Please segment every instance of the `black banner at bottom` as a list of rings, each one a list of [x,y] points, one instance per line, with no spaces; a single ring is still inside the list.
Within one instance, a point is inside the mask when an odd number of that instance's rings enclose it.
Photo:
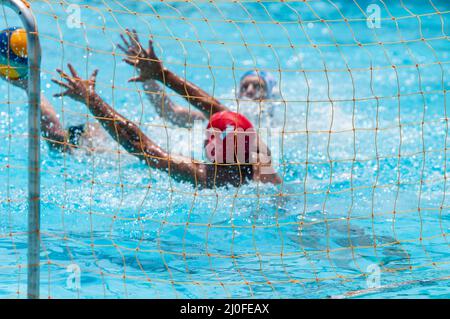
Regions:
[[[153,318],[157,317],[162,319],[185,318],[286,318],[286,314],[294,318],[301,318],[306,316],[337,315],[356,316],[360,317],[364,315],[387,315],[398,312],[400,306],[403,317],[424,309],[433,309],[434,313],[440,305],[446,312],[450,304],[449,300],[344,300],[326,299],[322,300],[294,299],[242,299],[236,300],[222,299],[160,300],[153,299],[145,300],[54,300],[0,300],[0,307],[5,311],[9,306],[16,316],[22,311],[29,313],[31,311],[44,311],[44,315],[54,314],[59,317],[63,315],[78,316],[91,316],[95,313],[99,316],[112,313],[125,319],[138,318]]]

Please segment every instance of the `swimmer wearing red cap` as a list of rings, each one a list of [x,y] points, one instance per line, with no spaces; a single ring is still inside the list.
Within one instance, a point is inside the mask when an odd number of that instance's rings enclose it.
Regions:
[[[209,119],[205,141],[205,152],[210,163],[203,163],[182,156],[170,154],[155,143],[140,130],[138,126],[113,109],[95,92],[97,69],[88,80],[81,79],[69,63],[70,76],[61,70],[57,70],[65,82],[54,79],[51,80],[66,90],[55,96],[67,96],[85,104],[109,134],[129,152],[143,160],[151,167],[167,171],[172,178],[183,181],[188,181],[195,185],[210,188],[229,184],[239,186],[251,180],[277,184],[281,183],[281,179],[272,167],[270,160],[270,152],[255,132],[251,123],[242,115],[231,111],[214,98],[195,85],[165,68],[154,52],[151,40],[149,49],[145,50],[140,43],[135,31],[131,32],[127,30],[129,41],[122,37],[127,48],[118,45],[128,56],[123,60],[138,69],[140,75],[129,80],[133,82],[142,82],[146,91],[150,91],[157,81],[165,85],[183,97],[199,111],[178,108],[163,94],[158,98],[161,105],[161,113],[169,120],[181,126],[188,126],[196,119]]]

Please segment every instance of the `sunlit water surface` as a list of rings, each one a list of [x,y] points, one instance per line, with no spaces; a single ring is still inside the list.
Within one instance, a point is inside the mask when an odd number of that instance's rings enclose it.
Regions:
[[[42,246],[41,289],[43,298],[183,298],[253,297],[258,298],[391,297],[449,297],[450,256],[448,239],[450,198],[445,177],[448,169],[446,112],[450,101],[445,91],[449,86],[449,4],[445,1],[405,1],[380,2],[381,28],[369,29],[363,15],[370,1],[328,1],[272,3],[158,3],[123,1],[90,1],[80,10],[83,27],[75,28],[67,20],[74,11],[55,2],[31,2],[38,20],[43,50],[42,88],[67,126],[85,122],[89,113],[84,106],[69,99],[51,98],[59,89],[50,82],[57,68],[72,62],[83,77],[99,68],[97,91],[117,110],[139,124],[153,140],[177,153],[190,154],[186,133],[165,124],[135,84],[126,82],[133,74],[115,46],[124,27],[136,28],[145,44],[152,33],[157,53],[167,66],[213,94],[227,105],[248,115],[259,128],[271,127],[285,133],[273,139],[278,171],[285,182],[279,187],[251,183],[240,188],[196,189],[188,184],[172,181],[165,172],[149,169],[110,140],[98,144],[107,151],[88,154],[81,150],[72,155],[52,153],[42,142]],[[27,111],[25,93],[2,82],[0,123],[0,297],[12,298],[26,295],[27,159]],[[276,101],[270,104],[236,103],[235,90],[243,71],[256,67],[271,70],[278,81]],[[3,11],[3,27],[19,24],[12,11]],[[261,108],[274,110],[273,118]],[[186,106],[180,97],[174,101]],[[193,153],[201,159],[201,150]],[[367,289],[379,285],[380,289]]]

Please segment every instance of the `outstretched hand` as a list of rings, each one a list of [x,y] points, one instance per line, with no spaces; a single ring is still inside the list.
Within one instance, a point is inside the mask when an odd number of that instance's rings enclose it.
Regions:
[[[68,64],[68,67],[72,75],[71,76],[59,69],[56,69],[60,76],[67,81],[65,82],[56,79],[52,79],[52,82],[66,89],[66,91],[53,95],[56,97],[60,97],[67,96],[76,100],[87,104],[89,100],[95,93],[96,77],[99,71],[96,69],[88,80],[81,79],[71,64]]]
[[[127,57],[123,59],[126,63],[135,67],[139,70],[139,75],[129,80],[131,82],[143,82],[151,79],[160,80],[162,75],[163,67],[162,61],[159,60],[154,51],[153,45],[153,41],[149,39],[149,48],[145,50],[139,40],[136,30],[132,30],[126,29],[126,33],[129,39],[128,41],[125,36],[121,35],[124,46],[118,44],[118,47],[125,53]]]

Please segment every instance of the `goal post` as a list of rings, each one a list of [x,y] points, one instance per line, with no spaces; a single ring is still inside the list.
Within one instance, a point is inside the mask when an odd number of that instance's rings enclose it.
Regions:
[[[1,4],[10,8],[20,17],[23,26],[27,33],[28,70],[28,88],[27,92],[28,96],[28,162],[28,233],[27,268],[27,297],[31,299],[35,299],[39,298],[40,275],[40,116],[40,74],[41,50],[38,33],[37,23],[30,6],[25,0],[0,0]]]

